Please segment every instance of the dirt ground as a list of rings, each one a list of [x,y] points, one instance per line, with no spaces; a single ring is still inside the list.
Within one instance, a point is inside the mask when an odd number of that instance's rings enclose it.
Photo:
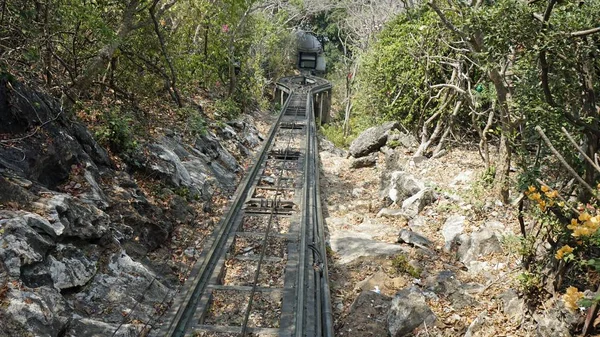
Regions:
[[[344,258],[331,251],[330,263],[332,298],[336,328],[336,336],[365,336],[360,327],[364,322],[345,320],[353,303],[363,290],[380,291],[383,295],[392,296],[399,290],[413,284],[420,285],[428,278],[444,270],[454,272],[461,283],[474,285],[470,295],[476,300],[463,308],[452,307],[448,298],[434,296],[428,297],[427,302],[437,317],[436,325],[417,334],[424,336],[464,336],[469,325],[482,313],[486,312],[484,326],[476,336],[535,336],[534,332],[520,328],[520,320],[507,317],[502,310],[502,301],[497,297],[509,288],[516,289],[517,285],[515,279],[518,273],[518,241],[519,225],[512,207],[492,198],[482,181],[485,177],[485,168],[476,148],[458,148],[449,151],[444,157],[414,163],[408,154],[401,154],[392,166],[412,174],[436,191],[436,201],[424,209],[420,214],[425,221],[419,232],[433,242],[433,254],[423,254],[423,250],[407,247],[406,259],[419,272],[411,276],[405,271],[399,271],[394,264],[395,256],[363,257],[348,263],[339,263]],[[350,169],[352,159],[323,151],[321,155],[321,188],[327,228],[330,234],[340,230],[355,230],[367,221],[378,224],[383,230],[372,234],[374,240],[396,244],[400,229],[408,228],[408,218],[376,217],[381,208],[387,206],[381,194],[383,178],[389,170],[385,168],[388,157],[380,152],[377,167]],[[444,240],[440,230],[446,219],[454,214],[466,217],[464,233],[477,230],[486,223],[493,222],[503,224],[505,231],[501,243],[504,253],[480,257],[477,262],[481,268],[470,271],[450,253],[443,252]],[[400,208],[391,204],[390,208]]]

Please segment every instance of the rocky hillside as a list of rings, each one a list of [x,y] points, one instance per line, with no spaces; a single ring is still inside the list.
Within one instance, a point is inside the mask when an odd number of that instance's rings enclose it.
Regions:
[[[12,81],[2,80],[0,86],[0,226],[0,336],[127,336],[144,334],[165,310],[202,248],[202,238],[212,230],[251,153],[260,143],[261,137],[250,116],[225,124],[216,124],[192,143],[185,142],[176,130],[160,129],[155,139],[141,141],[135,150],[119,158],[112,155],[97,143],[85,126],[73,118],[73,113],[50,96]]]
[[[354,141],[346,154],[325,140],[321,141],[322,187],[331,252],[332,294],[337,336],[372,337],[437,336],[570,336],[574,326],[581,325],[584,317],[580,314],[566,309],[559,295],[546,300],[541,307],[529,306],[524,293],[519,245],[520,235],[515,207],[491,198],[486,183],[485,168],[475,147],[456,148],[436,159],[412,156],[418,145],[416,139],[398,130],[398,124],[390,123],[367,130]]]

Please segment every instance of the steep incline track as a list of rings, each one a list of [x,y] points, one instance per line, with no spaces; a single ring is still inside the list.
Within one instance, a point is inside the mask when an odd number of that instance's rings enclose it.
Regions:
[[[328,81],[314,77],[293,77],[282,79],[277,87],[288,95],[277,121],[273,126],[258,159],[236,192],[229,210],[210,240],[191,274],[185,287],[172,306],[172,310],[161,325],[153,330],[152,336],[263,336],[310,337],[333,336],[333,330],[327,271],[323,221],[320,206],[318,177],[319,171],[313,96],[332,87]]]

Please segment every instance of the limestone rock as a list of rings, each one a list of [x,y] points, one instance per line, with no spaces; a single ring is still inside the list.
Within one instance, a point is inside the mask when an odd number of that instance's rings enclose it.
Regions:
[[[379,126],[372,127],[362,132],[350,145],[349,151],[352,156],[356,158],[362,157],[379,150],[387,142],[388,136],[390,131],[399,127],[398,122],[389,122]]]
[[[477,260],[480,256],[484,256],[495,253],[501,253],[502,249],[498,238],[492,230],[485,228],[471,234],[471,235],[462,234],[458,237],[461,243],[457,253],[459,260],[467,265],[472,261]]]
[[[415,232],[420,233],[426,225],[426,221],[427,221],[425,217],[417,215],[408,221],[408,225],[411,230]]]
[[[102,237],[107,231],[109,227],[110,219],[108,215],[93,205],[83,203],[66,194],[57,194],[48,199],[38,202],[45,206],[46,210],[49,214],[50,222],[55,224],[60,227],[59,222],[65,228],[63,235],[67,237],[75,237],[81,239],[96,239]]]
[[[153,303],[161,303],[171,292],[159,279],[155,279],[155,273],[151,271],[143,264],[135,261],[124,252],[114,254],[110,257],[105,273],[97,273],[82,292],[77,293],[74,298],[79,308],[88,314],[88,318],[100,320],[107,323],[122,323],[122,312],[130,309],[143,297],[143,301],[139,302],[131,318],[145,322],[151,319],[150,315],[154,312]]]
[[[425,237],[419,234],[412,231],[406,229],[402,229],[399,234],[398,241],[400,243],[405,243],[413,245],[422,248],[426,249],[433,244],[431,241]]]
[[[54,243],[28,226],[25,219],[18,217],[5,220],[0,220],[0,227],[4,228],[4,232],[0,239],[0,258],[4,264],[10,276],[16,278],[20,276],[22,267],[35,264],[43,261],[46,254],[54,245]]]
[[[476,306],[477,302],[472,296],[468,294],[473,285],[467,284],[462,284],[457,278],[455,273],[449,270],[443,270],[436,275],[428,277],[425,282],[425,288],[430,291],[434,292],[437,296],[445,297],[449,300],[453,308],[458,309],[463,309],[463,308]]]
[[[390,306],[391,298],[373,291],[362,291],[353,303],[348,314],[344,319],[340,330],[344,336],[353,337],[378,337],[387,335],[387,312]]]
[[[401,209],[382,208],[379,212],[378,211],[377,217],[390,217],[395,218],[393,217],[401,218],[405,218],[407,217],[403,210]]]
[[[402,209],[408,217],[413,217],[417,215],[422,211],[424,207],[430,204],[435,200],[435,196],[433,190],[429,188],[424,188],[414,195],[407,199],[403,201],[402,205]]]
[[[425,188],[425,184],[417,179],[413,176],[403,171],[395,171],[391,173],[389,186],[385,190],[387,195],[392,201],[397,203],[401,202],[410,197],[416,194]]]
[[[55,287],[58,289],[66,289],[85,285],[96,274],[96,261],[88,258],[84,252],[71,245],[58,245],[55,252],[49,256],[49,271]]]
[[[409,150],[413,149],[419,145],[417,139],[413,135],[408,133],[399,132],[395,132],[389,134],[387,142],[388,146],[391,146],[390,143],[397,145]]]
[[[196,141],[194,147],[202,153],[209,157],[210,160],[219,162],[231,172],[238,172],[241,168],[239,164],[235,158],[221,145],[219,139],[213,134],[210,132],[200,136]]]
[[[402,290],[397,293],[392,300],[390,308],[387,315],[388,323],[388,331],[391,337],[402,337],[410,335],[415,329],[425,324],[430,327],[435,321],[436,317],[425,301],[425,297],[418,288],[413,286]]]
[[[17,322],[29,333],[20,334],[16,331],[13,332],[13,336],[26,336],[30,334],[35,336],[46,337],[54,337],[59,336],[69,323],[71,315],[71,309],[67,302],[57,290],[46,287],[40,287],[35,289],[12,287],[7,293],[6,301],[8,304],[3,310],[4,314],[3,321],[6,320]]]
[[[464,228],[465,216],[460,216],[455,215],[446,219],[445,223],[442,227],[442,234],[444,238],[445,244],[445,250],[450,251],[455,240],[459,235],[463,233]]]
[[[502,301],[503,305],[503,310],[504,314],[513,320],[519,321],[523,316],[525,308],[525,303],[524,299],[518,297],[518,295],[513,289],[509,289],[497,296]]]
[[[377,162],[377,155],[374,153],[372,153],[367,156],[358,158],[355,158],[350,164],[350,168],[355,169],[369,167],[375,166]]]
[[[119,327],[118,323],[111,324],[96,320],[80,317],[76,317],[70,325],[68,330],[64,336],[67,337],[80,337],[84,336],[89,337],[104,337],[108,336],[121,337],[131,337],[140,335],[140,328],[138,328],[132,324],[124,324]]]
[[[351,262],[360,257],[365,256],[389,256],[394,255],[405,250],[401,245],[385,243],[371,239],[373,236],[369,234],[352,231],[341,230],[330,233],[330,241],[332,250],[337,253],[341,257],[339,261],[340,264],[345,264]]]

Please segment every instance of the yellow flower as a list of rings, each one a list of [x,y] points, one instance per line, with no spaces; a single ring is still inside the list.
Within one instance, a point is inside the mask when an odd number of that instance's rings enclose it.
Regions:
[[[565,203],[561,201],[557,203],[559,207],[564,207],[565,205]]]
[[[568,229],[573,230],[579,226],[579,221],[578,223],[577,219],[571,219],[571,224],[567,226]]]
[[[543,213],[546,209],[546,202],[543,200],[539,200],[538,202],[538,206]]]
[[[581,221],[586,221],[590,219],[591,217],[590,213],[584,212],[583,213],[582,212],[578,218]]]
[[[558,191],[554,190],[553,191],[547,192],[545,193],[548,198],[554,198],[558,197]]]
[[[555,255],[555,258],[560,260],[561,259],[563,258],[565,254],[570,254],[572,253],[574,249],[567,245],[565,245],[558,250]]]
[[[541,194],[539,193],[533,193],[529,195],[529,198],[532,200],[540,200],[541,198]]]
[[[550,190],[547,186],[543,185],[541,187],[541,191],[544,192],[548,192]]]
[[[536,187],[532,185],[533,186],[529,186],[528,188],[528,192],[532,193],[536,191]],[[600,187],[600,184],[599,185]]]
[[[563,296],[563,300],[565,304],[566,307],[571,310],[575,310],[578,308],[577,301],[584,297],[584,296],[583,292],[577,291],[579,290],[575,287],[571,286],[572,287],[567,288],[566,292]]]

